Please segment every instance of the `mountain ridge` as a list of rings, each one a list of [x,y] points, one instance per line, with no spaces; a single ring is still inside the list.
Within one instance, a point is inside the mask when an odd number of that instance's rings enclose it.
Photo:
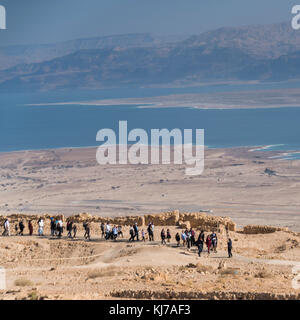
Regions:
[[[81,49],[63,56],[37,63],[20,64],[4,70],[0,70],[0,90],[38,90],[86,88],[96,88],[125,86],[160,85],[179,83],[193,83],[207,81],[238,81],[242,80],[281,81],[300,79],[300,36],[300,32],[291,31],[292,28],[285,23],[263,26],[227,27],[207,32],[178,41],[168,42],[157,40],[149,34],[139,34],[125,35],[114,38],[107,37],[105,47],[102,40],[100,49],[89,48],[91,45],[90,41],[99,41],[88,39],[85,46],[81,39],[78,45]],[[126,46],[118,46],[108,45],[112,40],[114,45],[121,42],[126,42]],[[267,34],[270,39],[265,41]]]

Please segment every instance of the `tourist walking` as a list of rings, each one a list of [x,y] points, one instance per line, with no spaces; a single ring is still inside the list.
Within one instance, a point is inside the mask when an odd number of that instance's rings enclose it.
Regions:
[[[29,236],[32,236],[33,234],[33,225],[31,220],[29,220],[28,225],[29,232]]]
[[[196,241],[195,240],[195,232],[191,227],[190,231],[191,235],[191,246],[194,246]]]
[[[90,227],[88,221],[87,221],[83,223],[84,231],[85,229],[84,237],[86,240],[88,240],[86,239],[90,240]]]
[[[154,225],[152,221],[151,223],[151,227],[152,237],[152,241],[154,241]]]
[[[77,238],[76,237],[77,231],[77,226],[74,222],[73,226],[72,230],[73,228],[73,239]]]
[[[122,237],[123,238],[122,226],[120,224],[118,227],[118,237]]]
[[[101,236],[103,239],[105,236],[105,225],[103,222],[100,224]]]
[[[166,236],[164,229],[162,229],[161,234],[161,243],[162,245],[166,245],[166,240],[165,242]]]
[[[133,227],[134,229],[134,234],[135,232],[134,236],[135,236],[137,241],[139,241],[139,232],[137,223],[135,223]]]
[[[19,223],[19,228],[20,232],[19,230],[19,235],[23,236],[23,232],[25,228],[23,221],[22,219]]]
[[[206,239],[206,244],[208,252],[208,254],[210,254],[211,242],[211,238],[209,234]]]
[[[53,237],[55,235],[55,231],[56,227],[55,221],[53,217],[51,217],[50,220],[50,228],[51,236]]]
[[[200,232],[196,245],[197,243],[198,251],[198,256],[201,257],[201,254],[203,250],[205,235],[204,236],[204,232],[202,229],[201,234]]]
[[[184,247],[186,243],[186,237],[187,237],[186,233],[182,230],[181,235],[181,237],[183,244]]]
[[[63,229],[63,223],[62,219],[60,219],[57,221],[57,225],[58,237],[60,238],[62,237]]]
[[[143,228],[141,231],[142,239],[142,241],[145,242],[145,233]]]
[[[73,223],[72,221],[68,220],[66,228],[68,232],[67,236],[68,238],[72,238]]]
[[[44,221],[41,217],[38,221],[38,234],[39,236],[43,236],[44,234]]]
[[[170,230],[168,228],[167,230],[167,242],[170,242],[171,236]]]
[[[216,254],[217,250],[217,235],[214,231],[211,235],[212,247],[213,250]]]
[[[10,227],[9,220],[7,219],[5,219],[4,224],[4,232],[1,234],[4,236],[10,236]]]
[[[229,237],[227,244],[228,252],[228,257],[231,258],[232,256],[232,241]]]
[[[118,230],[116,225],[115,224],[112,230],[113,235],[113,239],[115,242],[118,236]]]
[[[178,232],[177,232],[175,236],[175,240],[177,241],[177,246],[180,246],[180,236]]]
[[[147,229],[148,233],[149,241],[154,241],[154,237],[153,232],[152,225],[150,222]]]
[[[135,235],[133,225],[132,227],[131,225],[129,230],[130,236],[129,241],[134,241]]]
[[[186,234],[187,248],[190,249],[191,245],[191,239],[192,235],[191,237],[191,231],[186,230]]]
[[[105,235],[105,239],[108,240],[111,236],[111,227],[109,223],[106,224]]]

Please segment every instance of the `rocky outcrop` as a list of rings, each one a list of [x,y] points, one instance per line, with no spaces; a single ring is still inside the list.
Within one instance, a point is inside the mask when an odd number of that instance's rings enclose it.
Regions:
[[[145,224],[147,225],[150,223],[154,223],[152,224],[161,226],[174,225],[178,225],[179,217],[180,219],[180,214],[178,210],[176,210],[174,211],[161,213],[159,214],[149,214],[144,216],[145,218]]]
[[[247,234],[264,234],[273,233],[277,231],[288,231],[288,228],[284,228],[268,226],[254,225],[248,225],[244,227],[242,233]]]
[[[258,292],[210,292],[188,291],[161,291],[139,290],[124,290],[122,291],[117,291],[111,292],[110,296],[115,298],[136,299],[181,299],[188,300],[192,299],[211,300],[300,300],[300,294],[281,294]]]
[[[209,215],[205,213],[180,213],[180,219],[184,222],[189,221],[192,228],[201,228],[205,231],[208,231],[213,229],[218,230],[220,226],[223,226],[230,231],[236,231],[236,224],[228,217],[221,217]]]

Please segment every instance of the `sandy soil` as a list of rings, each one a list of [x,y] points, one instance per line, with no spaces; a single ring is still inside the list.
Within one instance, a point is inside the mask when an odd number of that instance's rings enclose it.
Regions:
[[[123,229],[125,238],[115,241],[106,241],[101,238],[99,226],[93,224],[91,241],[82,240],[83,231],[81,225],[78,239],[59,239],[47,237],[12,236],[0,239],[0,257],[2,266],[6,268],[7,282],[7,289],[0,291],[0,299],[109,299],[117,297],[132,298],[144,298],[145,294],[150,293],[152,298],[159,297],[159,293],[171,297],[176,294],[180,297],[185,294],[195,295],[201,293],[216,299],[223,294],[253,294],[255,299],[257,294],[272,295],[282,295],[287,298],[299,294],[300,290],[293,289],[291,283],[293,277],[292,266],[300,262],[300,235],[286,232],[278,232],[266,235],[246,235],[234,232],[229,233],[233,240],[234,254],[232,259],[227,258],[225,236],[219,235],[219,243],[218,252],[208,255],[206,250],[199,259],[196,248],[189,250],[184,246],[177,247],[174,241],[175,227],[169,227],[173,238],[167,245],[162,246],[159,241],[151,242],[127,242],[128,228]],[[159,240],[160,227],[156,227],[155,240]]]

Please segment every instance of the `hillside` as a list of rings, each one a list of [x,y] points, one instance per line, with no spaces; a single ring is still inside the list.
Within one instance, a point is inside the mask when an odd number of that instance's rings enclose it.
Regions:
[[[282,81],[300,79],[299,57],[300,53],[300,32],[293,31],[287,23],[268,26],[252,26],[236,28],[223,28],[179,41],[180,37],[167,38],[156,38],[148,34],[128,35],[72,41],[57,46],[43,47],[44,57],[49,57],[55,53],[60,57],[36,63],[22,64],[0,71],[0,90],[39,90],[110,87],[173,84],[192,84],[197,82],[243,80]],[[60,56],[68,51],[66,55]]]

